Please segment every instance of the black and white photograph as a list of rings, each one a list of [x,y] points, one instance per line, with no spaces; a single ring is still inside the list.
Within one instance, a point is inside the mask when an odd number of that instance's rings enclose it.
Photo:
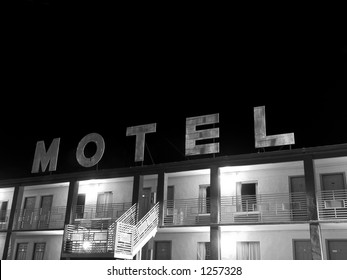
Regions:
[[[106,276],[151,275],[151,270],[131,274],[117,265],[134,261],[134,265],[172,261],[201,261],[201,268],[192,270],[192,277],[223,277],[235,275],[241,279],[247,268],[243,261],[287,261],[290,265],[302,260],[309,265],[322,261],[347,260],[347,54],[347,41],[338,19],[316,22],[314,17],[270,16],[255,14],[235,15],[235,11],[213,23],[209,22],[206,14],[184,24],[182,18],[170,16],[166,21],[149,19],[143,23],[119,18],[120,9],[114,16],[73,11],[67,12],[53,1],[33,1],[18,3],[18,13],[3,41],[2,62],[2,83],[0,157],[0,254],[2,266],[17,260],[57,261],[55,265],[69,261],[114,261]]]

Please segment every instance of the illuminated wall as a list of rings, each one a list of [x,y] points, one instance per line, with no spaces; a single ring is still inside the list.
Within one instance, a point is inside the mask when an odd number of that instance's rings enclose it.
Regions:
[[[28,260],[32,259],[34,247],[34,243],[45,243],[44,260],[58,260],[60,259],[63,237],[63,231],[46,234],[41,231],[40,235],[32,234],[32,235],[24,233],[25,234],[13,234],[13,243],[12,250],[11,259],[15,259],[17,247],[17,243],[28,243],[26,255],[26,259]]]
[[[221,168],[221,196],[236,196],[237,184],[241,182],[257,182],[257,194],[289,193],[289,178],[293,176],[303,176],[304,174],[303,162],[287,162],[289,163],[267,164],[245,166],[225,167]]]
[[[188,232],[190,231],[184,232],[161,233],[157,233],[156,237],[155,237],[154,241],[172,241],[172,260],[197,260],[197,246],[198,242],[209,242],[210,238],[209,228],[205,228],[200,230],[201,232]]]
[[[41,185],[24,187],[23,198],[21,206],[22,209],[24,206],[26,196],[27,197],[36,197],[35,207],[36,209],[40,208],[41,198],[43,196],[49,195],[53,195],[52,207],[55,207],[66,206],[67,202],[68,190],[68,183],[64,183],[60,184],[57,184]]]
[[[79,190],[78,194],[86,194],[86,198],[85,205],[96,205],[97,201],[97,197],[99,193],[108,192],[113,192],[112,199],[112,203],[119,203],[130,202],[132,201],[133,181],[133,177],[128,177],[126,178],[120,178],[103,180],[83,181],[80,182]]]

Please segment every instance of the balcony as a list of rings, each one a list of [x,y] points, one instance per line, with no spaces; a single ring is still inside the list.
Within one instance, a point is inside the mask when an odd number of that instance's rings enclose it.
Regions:
[[[317,195],[317,200],[318,214],[319,220],[329,220],[333,221],[340,220],[347,220],[347,190],[330,190],[328,191],[321,191],[317,192],[316,197]]]
[[[307,221],[307,201],[305,192],[298,192],[296,193],[289,193],[267,194],[235,196],[225,196],[221,197],[221,207],[220,224],[270,223],[289,222],[298,222]],[[164,226],[197,225],[210,225],[210,203],[208,199],[203,200],[199,199],[177,199],[179,200],[166,201],[164,207]]]
[[[183,199],[169,200],[164,202],[164,207],[165,211],[163,220],[164,226],[169,226],[192,225],[210,225],[210,203],[209,199],[202,199],[194,198],[192,199]]]
[[[117,219],[131,207],[131,201],[126,203],[116,203],[108,204],[92,205],[76,206],[73,215],[74,220],[74,224],[85,228],[89,228],[106,229]]]
[[[60,207],[53,207],[49,210],[43,210],[42,208],[28,209],[17,209],[15,212],[14,226],[13,229],[16,230],[26,230],[49,229],[63,229],[64,227],[66,209],[65,205]]]
[[[64,242],[63,255],[69,256],[69,254],[88,254],[89,257],[91,253],[92,254],[103,255],[110,253],[112,257],[114,250],[114,244],[113,229],[110,230],[106,229],[103,230],[99,229],[89,229],[76,225],[66,225],[64,235]]]
[[[221,218],[220,223],[225,224],[231,224],[235,223],[239,224],[246,223],[273,223],[307,221],[307,204],[306,193],[302,192],[298,192],[294,193],[285,193],[265,194],[236,196],[222,197],[221,200]]]
[[[76,206],[73,215],[74,222],[65,226],[63,256],[66,257],[103,257],[112,258],[114,253],[114,243],[115,221],[125,213],[131,206],[130,201],[125,203],[119,203]]]

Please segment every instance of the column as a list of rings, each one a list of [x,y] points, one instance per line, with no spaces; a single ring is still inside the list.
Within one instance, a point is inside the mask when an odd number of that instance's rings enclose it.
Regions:
[[[8,252],[10,248],[10,246],[13,228],[14,223],[16,222],[15,219],[18,219],[21,207],[21,203],[23,198],[24,187],[16,186],[14,190],[13,198],[11,208],[8,225],[7,235],[6,236],[3,253],[2,260],[6,260],[8,255]],[[15,214],[19,213],[18,214],[18,215]]]
[[[308,218],[310,230],[310,235],[312,256],[314,260],[319,260],[323,259],[321,235],[320,226],[318,221],[317,204],[316,198],[315,179],[314,164],[312,156],[306,156],[304,159],[304,163],[305,181],[307,201],[308,213]]]
[[[219,167],[213,166],[210,170],[210,216],[211,220],[210,231],[210,236],[211,258],[213,260],[221,260],[221,229],[219,225],[220,219],[221,200],[220,189],[220,176]]]
[[[76,209],[78,195],[79,187],[79,182],[74,180],[75,181],[70,181],[69,186],[67,203],[66,210],[65,221],[65,225],[70,224],[74,222],[75,216],[74,214]]]
[[[162,171],[161,170],[158,174],[157,193],[157,202],[159,202],[159,226],[163,226],[164,224],[164,202],[165,204],[164,190],[166,182],[166,174]]]

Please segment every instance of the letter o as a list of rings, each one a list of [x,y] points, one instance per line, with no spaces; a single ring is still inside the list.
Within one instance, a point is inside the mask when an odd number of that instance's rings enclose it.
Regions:
[[[90,133],[82,138],[78,145],[76,153],[76,158],[79,164],[84,167],[91,167],[97,164],[101,159],[103,155],[105,148],[105,143],[103,138],[100,134],[94,133]],[[94,142],[98,148],[93,156],[89,158],[85,157],[84,150],[86,146],[89,142]]]

